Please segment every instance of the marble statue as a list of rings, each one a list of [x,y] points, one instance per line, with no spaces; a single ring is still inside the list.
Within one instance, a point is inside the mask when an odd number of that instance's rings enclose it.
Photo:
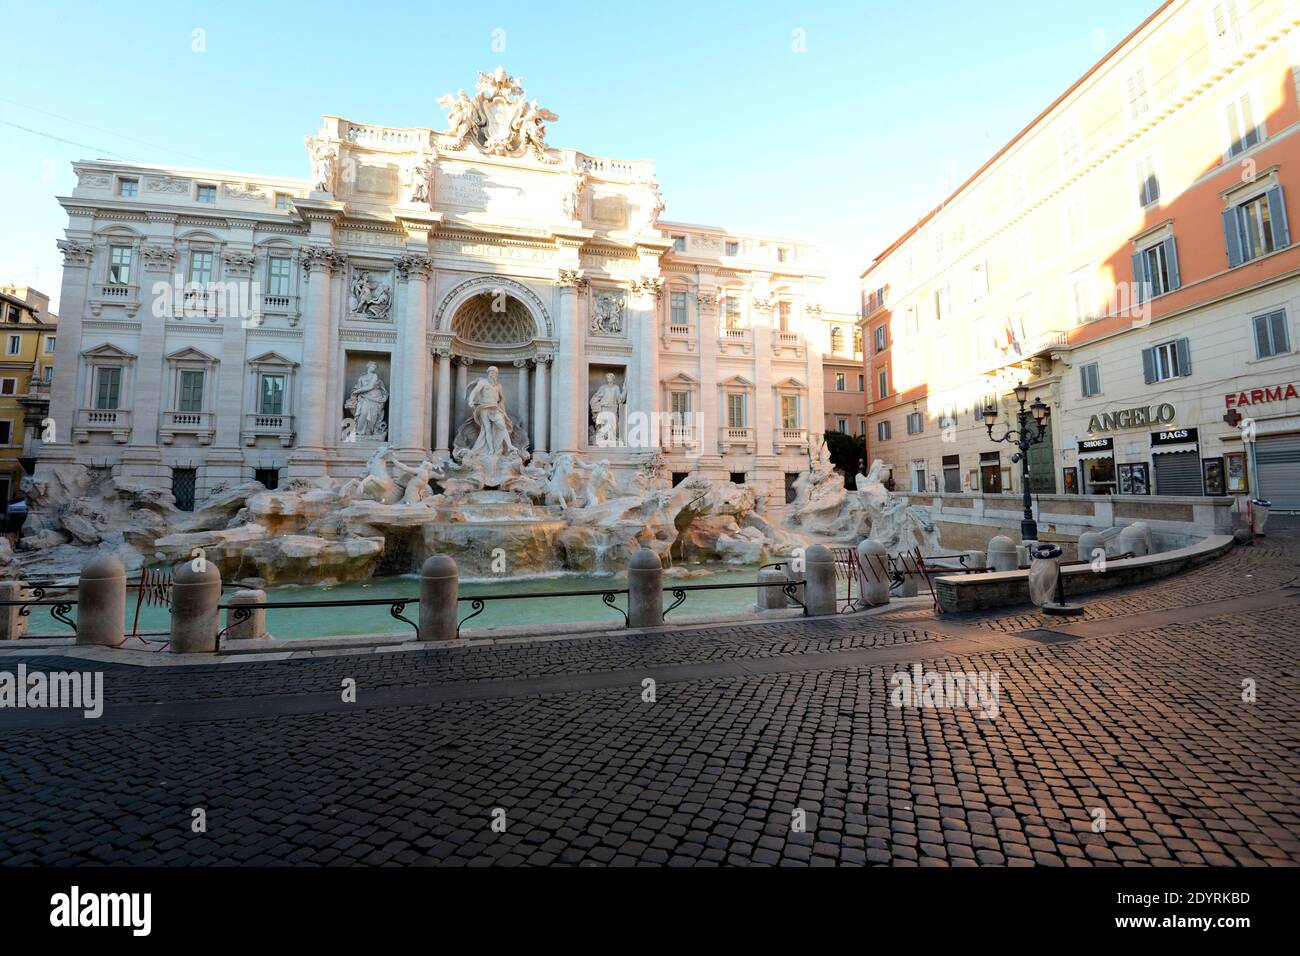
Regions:
[[[504,393],[498,381],[498,368],[490,366],[485,377],[478,379],[469,390],[467,400],[473,422],[478,426],[478,435],[467,454],[474,457],[497,457],[520,452],[511,440],[512,423],[504,407]]]
[[[312,165],[313,188],[317,191],[333,194],[337,172],[337,149],[325,139],[308,136],[304,141],[309,151]]]
[[[342,500],[361,499],[393,504],[402,498],[402,490],[398,483],[399,476],[412,476],[416,471],[401,463],[390,445],[382,444],[371,456],[367,463],[365,472],[361,477],[348,480],[339,491],[339,496]]]
[[[601,447],[607,447],[618,444],[620,426],[623,421],[627,396],[626,387],[617,385],[615,374],[606,372],[605,383],[596,389],[589,402],[590,412],[593,425],[589,435],[591,443]]]
[[[406,165],[403,169],[403,184],[404,198],[407,203],[419,205],[427,205],[431,203],[430,184],[435,172],[435,167],[431,157],[426,152],[422,152],[419,157]]]
[[[564,194],[561,201],[561,208],[563,216],[567,219],[580,219],[581,199],[585,186],[585,178],[578,174],[574,179],[572,189]]]
[[[350,288],[351,298],[351,314],[376,319],[383,319],[388,317],[391,307],[391,294],[390,287],[376,282],[372,273],[359,269],[354,275]]]
[[[344,407],[351,414],[351,433],[357,437],[384,440],[387,436],[387,424],[385,418],[385,409],[389,396],[388,388],[378,374],[376,363],[367,363],[366,371],[358,378]]]
[[[453,139],[455,148],[459,148],[476,135],[483,124],[483,119],[476,102],[468,97],[465,90],[461,88],[455,96],[448,94],[438,99],[437,103],[448,111],[448,127],[445,133]]]
[[[442,480],[445,476],[436,463],[429,459],[425,459],[416,467],[405,487],[401,501],[405,504],[418,504],[424,502],[433,494],[430,484],[432,479]]]
[[[528,101],[519,78],[510,76],[501,66],[490,73],[479,72],[475,95],[471,100],[462,89],[455,96],[446,95],[436,101],[448,112],[448,127],[442,135],[452,141],[451,148],[459,149],[470,143],[489,155],[515,156],[528,151],[545,164],[555,162],[548,154],[545,123],[559,118],[557,114],[541,107],[537,101]]]

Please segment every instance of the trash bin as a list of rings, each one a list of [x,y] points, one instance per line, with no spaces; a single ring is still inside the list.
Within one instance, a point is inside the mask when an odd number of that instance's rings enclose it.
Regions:
[[[1271,501],[1257,498],[1252,501],[1252,533],[1256,535],[1263,535],[1267,518],[1271,507]]]

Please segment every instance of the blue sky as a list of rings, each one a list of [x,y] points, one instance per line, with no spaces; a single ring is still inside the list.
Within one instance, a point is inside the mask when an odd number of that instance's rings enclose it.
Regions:
[[[501,65],[523,78],[529,96],[560,115],[547,135],[552,144],[622,159],[655,159],[670,219],[795,235],[824,242],[832,262],[849,275],[934,205],[1156,7],[1156,0],[1103,0],[1064,4],[1025,0],[901,2],[573,4],[521,3],[119,3],[13,4],[6,13],[6,67],[0,74],[0,205],[0,281],[34,284],[57,297],[61,266],[55,245],[67,220],[54,198],[72,189],[70,161],[98,157],[305,177],[309,168],[302,140],[327,112],[378,125],[442,127],[444,115],[435,98],[462,87],[472,92],[476,72]],[[834,306],[857,307],[847,288]]]

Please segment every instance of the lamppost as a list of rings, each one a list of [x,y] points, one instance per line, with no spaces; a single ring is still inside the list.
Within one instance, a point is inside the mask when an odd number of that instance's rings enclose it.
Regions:
[[[1020,450],[1012,456],[1012,462],[1021,464],[1024,517],[1021,523],[1022,539],[1026,541],[1037,540],[1037,526],[1033,517],[1029,478],[1028,449],[1046,438],[1046,424],[1050,416],[1050,408],[1038,398],[1026,409],[1028,387],[1020,382],[1013,391],[1020,408],[1017,413],[1018,428],[1013,429],[1008,425],[1002,437],[995,438],[992,431],[998,415],[997,405],[984,408],[982,415],[990,439],[1015,445]],[[1037,426],[1033,433],[1029,429],[1029,420],[1032,416]]]

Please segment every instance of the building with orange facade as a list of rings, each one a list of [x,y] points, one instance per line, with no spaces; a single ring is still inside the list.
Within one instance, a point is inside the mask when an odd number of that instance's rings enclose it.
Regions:
[[[863,333],[856,316],[830,311],[821,311],[822,331],[822,351],[824,431],[836,431],[855,436],[866,435],[865,375],[863,368]]]
[[[1300,245],[1293,243],[1288,221],[1300,194],[1300,9],[1283,0],[1170,0],[1106,55],[940,205],[887,248],[862,274],[869,454],[887,464],[899,489],[944,493],[1021,491],[1021,478],[1010,446],[991,441],[980,411],[996,407],[998,436],[1016,408],[1011,390],[1020,383],[1051,409],[1046,441],[1030,450],[1030,488],[1038,494],[1266,496],[1276,509],[1300,510],[1300,362],[1295,351],[1300,303]]]

